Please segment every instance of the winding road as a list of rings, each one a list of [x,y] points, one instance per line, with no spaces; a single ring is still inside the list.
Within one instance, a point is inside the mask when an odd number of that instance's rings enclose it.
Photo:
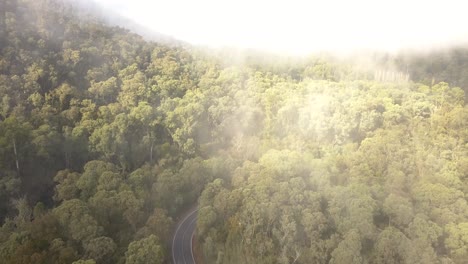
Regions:
[[[172,254],[173,264],[195,264],[196,262],[193,254],[192,241],[195,231],[197,216],[198,208],[195,208],[186,215],[178,224],[173,238],[172,245]]]

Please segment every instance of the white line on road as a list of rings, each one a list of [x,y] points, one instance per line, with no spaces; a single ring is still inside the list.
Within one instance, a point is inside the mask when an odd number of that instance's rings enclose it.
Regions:
[[[196,263],[193,252],[193,239],[195,232],[195,228],[193,232],[192,231],[190,242],[191,240],[191,245],[190,247],[192,260],[194,264],[196,264]],[[198,219],[196,218],[195,218],[190,225]]]
[[[192,215],[198,211],[198,207],[191,212],[182,220],[177,228],[173,238],[172,245],[172,250],[173,264],[176,264],[175,260],[175,256],[174,251],[175,253],[174,247],[175,243],[175,239],[178,233],[180,228],[187,219]]]

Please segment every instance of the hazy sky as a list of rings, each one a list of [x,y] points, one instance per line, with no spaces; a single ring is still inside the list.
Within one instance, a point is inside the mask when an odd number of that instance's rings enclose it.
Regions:
[[[168,0],[94,0],[107,8],[111,9],[151,29],[192,43],[213,46],[229,46],[301,53],[323,49],[345,51],[352,49],[371,48],[393,50],[400,48],[417,48],[431,46],[438,46],[451,42],[458,42],[468,39],[468,18],[465,7],[468,3],[462,0],[445,0],[441,1],[425,0],[325,0],[319,1],[313,0]]]

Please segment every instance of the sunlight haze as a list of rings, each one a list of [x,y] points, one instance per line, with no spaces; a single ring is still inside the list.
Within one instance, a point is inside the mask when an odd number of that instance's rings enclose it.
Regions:
[[[463,1],[405,1],[401,0],[391,1],[370,1],[366,0],[350,1],[339,0],[327,1],[302,1],[296,0],[262,1],[251,1],[203,0],[199,1],[177,0],[172,1],[120,0],[95,0],[103,6],[109,8],[130,19],[157,32],[169,35],[191,43],[215,47],[226,46],[302,53],[317,50],[333,50],[342,51],[368,48],[389,50],[438,46],[465,40],[467,36],[466,23],[468,19],[464,14]]]
[[[403,1],[325,0],[321,1],[173,0],[0,0],[0,264],[24,263],[79,264],[165,264],[169,263],[278,264],[442,263],[468,264],[468,17],[462,1]]]

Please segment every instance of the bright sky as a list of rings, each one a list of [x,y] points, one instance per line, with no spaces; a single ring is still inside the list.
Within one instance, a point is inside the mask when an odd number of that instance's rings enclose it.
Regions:
[[[217,47],[224,46],[261,49],[271,51],[302,53],[320,50],[346,51],[366,48],[392,50],[403,48],[420,48],[440,45],[468,40],[468,17],[466,13],[468,2],[462,0],[319,0],[167,0],[94,0],[128,18],[157,32],[169,35],[192,43]]]

